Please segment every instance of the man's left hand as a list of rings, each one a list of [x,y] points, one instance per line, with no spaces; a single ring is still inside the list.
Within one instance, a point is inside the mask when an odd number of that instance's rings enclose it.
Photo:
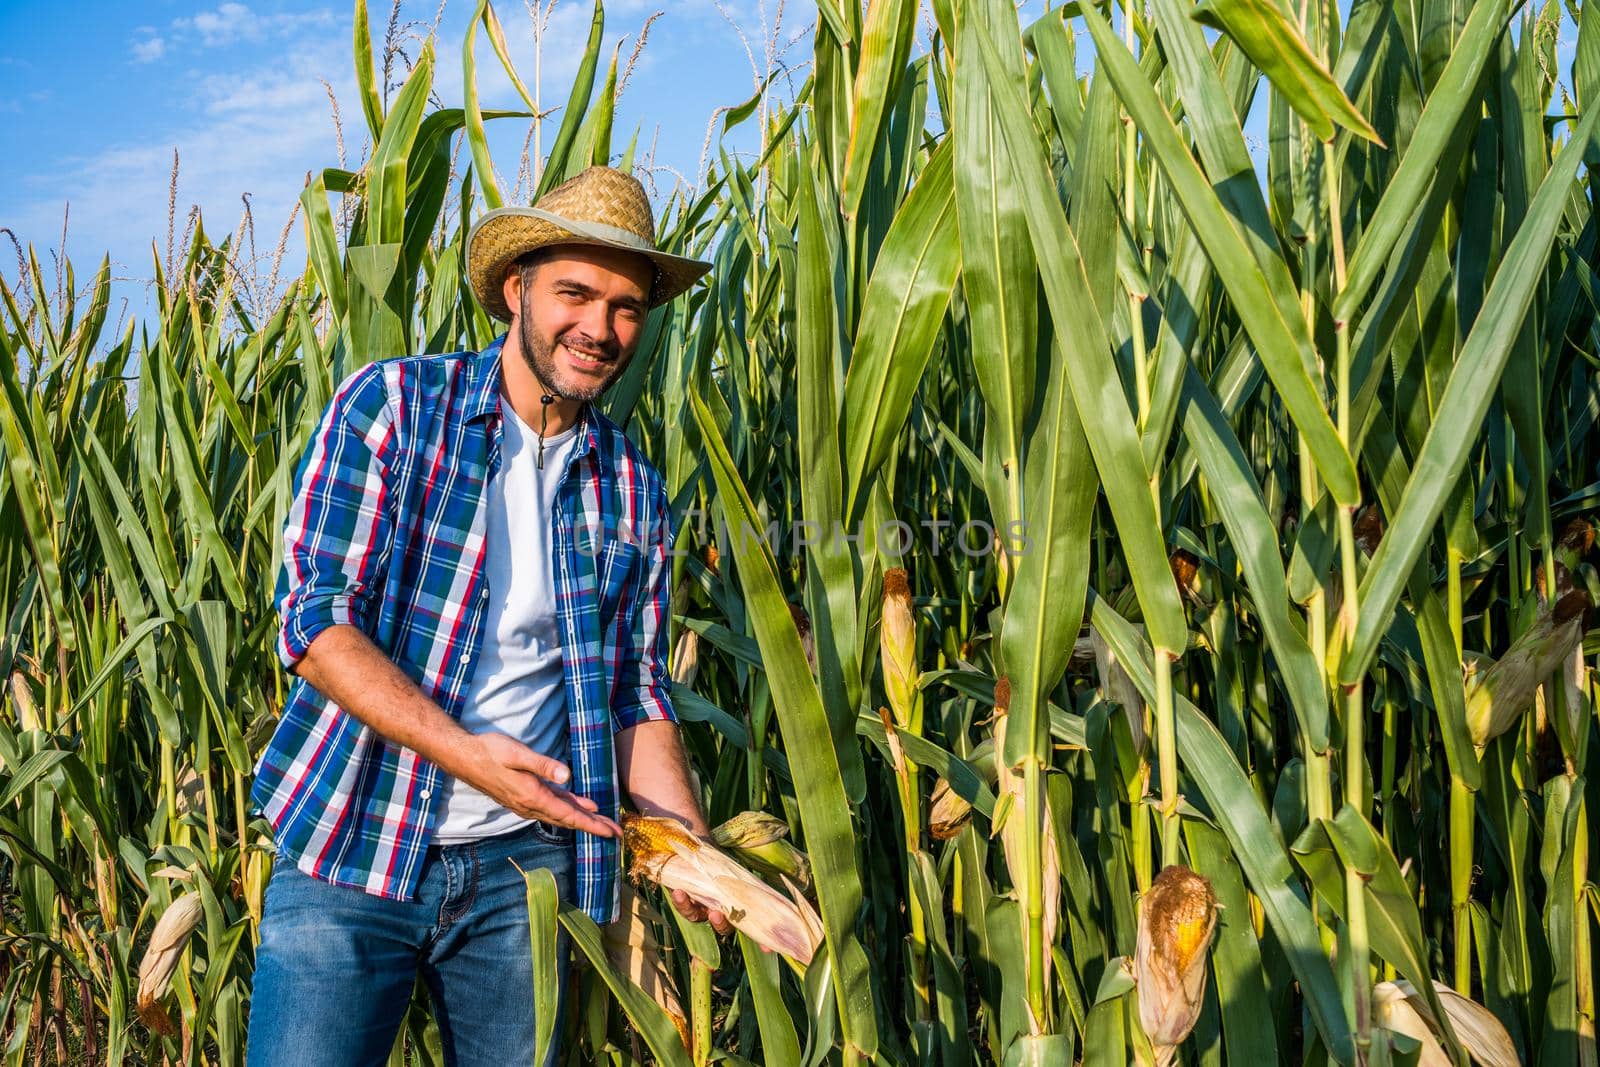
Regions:
[[[615,734],[617,764],[621,780],[638,811],[644,815],[674,819],[697,838],[709,839],[710,835],[698,798],[699,788],[688,764],[676,720],[652,720],[638,723]],[[723,912],[706,907],[681,890],[671,890],[670,896],[674,909],[691,922],[709,922],[718,935],[728,935],[735,929]]]
[[[707,908],[681,890],[675,889],[670,891],[670,899],[675,909],[688,920],[695,922],[709,921],[716,933],[725,936],[732,933],[734,928],[722,911]]]

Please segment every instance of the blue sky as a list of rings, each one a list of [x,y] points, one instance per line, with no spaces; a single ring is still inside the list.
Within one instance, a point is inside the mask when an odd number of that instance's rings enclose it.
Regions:
[[[111,318],[145,313],[154,242],[165,255],[174,149],[180,158],[173,229],[180,243],[192,205],[198,205],[207,233],[216,241],[239,228],[249,193],[258,271],[264,276],[308,172],[341,163],[330,94],[341,115],[346,165],[358,167],[370,149],[354,88],[351,3],[346,0],[156,0],[139,4],[88,0],[69,4],[0,0],[0,157],[6,161],[0,192],[0,225],[35,250],[51,276],[68,203],[67,249],[84,286],[105,252],[112,258],[116,288]],[[652,15],[648,40],[620,96],[613,144],[619,147],[638,128],[640,161],[656,165],[649,182],[663,199],[679,178],[694,183],[703,177],[707,128],[717,109],[746,100],[770,65],[788,69],[772,83],[779,99],[787,99],[805,78],[816,12],[811,0],[608,0],[605,57],[621,42],[623,63]],[[535,87],[535,37],[529,4],[548,15],[538,79],[544,107],[564,103],[587,35],[590,0],[498,0],[496,5],[521,78]],[[446,107],[461,103],[461,51],[474,0],[405,0],[398,9],[399,41],[410,56],[431,31],[438,43],[435,95]],[[501,120],[489,124],[491,150],[507,200],[515,200],[527,121]],[[476,49],[481,101],[486,108],[522,106],[481,30]],[[304,268],[299,219],[289,229],[279,284]],[[391,15],[386,0],[369,0],[374,34],[381,42]],[[0,275],[17,277],[16,254],[0,233]],[[729,137],[734,151],[755,149],[755,124],[749,123]],[[1559,62],[1564,81],[1571,61],[1572,29],[1564,19]],[[926,51],[931,26],[925,5],[916,51]],[[1022,5],[1025,21],[1038,16],[1046,3],[1032,0]],[[553,136],[559,113],[546,122],[545,147]],[[1257,115],[1246,129],[1260,149]],[[1087,41],[1080,40],[1080,64],[1093,55]]]
[[[151,268],[151,241],[165,250],[174,148],[180,157],[175,228],[180,239],[192,204],[199,205],[207,232],[216,241],[239,227],[249,193],[258,258],[268,260],[309,171],[340,163],[330,91],[340,110],[346,161],[353,169],[369,150],[352,72],[352,4],[307,0],[160,0],[150,3],[22,3],[0,0],[0,158],[7,160],[0,188],[0,224],[36,250],[49,275],[69,202],[67,249],[83,285],[106,252],[136,315]],[[655,189],[664,198],[678,176],[699,180],[706,130],[715,110],[748,99],[770,60],[796,67],[795,88],[804,80],[815,8],[799,0],[609,0],[604,57],[621,38],[624,65],[646,20],[661,11],[619,100],[614,142],[619,148],[638,127],[641,157],[654,145]],[[410,57],[437,24],[435,92],[445,106],[460,104],[462,47],[472,0],[402,3],[400,39]],[[587,34],[591,8],[586,0],[543,0],[548,16],[540,72],[545,108],[565,101]],[[502,0],[496,6],[522,80],[534,90],[536,53],[532,14],[522,0]],[[513,194],[528,123],[507,119],[489,125],[492,155],[506,194]],[[475,47],[484,107],[522,107],[482,31]],[[297,219],[283,265],[283,278],[298,273],[305,259]],[[391,12],[384,0],[370,0],[374,35],[381,43]],[[15,252],[0,234],[0,273],[16,278]],[[546,122],[544,146],[553,138],[559,113]],[[780,74],[774,87],[786,98],[789,84]],[[734,148],[748,146],[735,130]]]

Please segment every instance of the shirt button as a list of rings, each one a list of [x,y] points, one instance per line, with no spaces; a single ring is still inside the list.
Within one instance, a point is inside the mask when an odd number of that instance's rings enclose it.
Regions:
[[[425,800],[430,799],[433,792],[431,787],[421,790],[421,798]]]

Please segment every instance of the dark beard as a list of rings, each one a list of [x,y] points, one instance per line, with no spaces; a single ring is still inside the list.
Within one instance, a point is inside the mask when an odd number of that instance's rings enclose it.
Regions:
[[[615,343],[604,345],[593,344],[588,338],[582,338],[585,349],[600,349],[613,359],[610,372],[604,381],[593,387],[570,387],[564,390],[557,381],[558,373],[553,354],[555,341],[548,342],[534,330],[525,300],[519,318],[519,336],[521,352],[527,365],[547,392],[565,399],[587,402],[595,400],[612,385],[625,367],[617,355]]]

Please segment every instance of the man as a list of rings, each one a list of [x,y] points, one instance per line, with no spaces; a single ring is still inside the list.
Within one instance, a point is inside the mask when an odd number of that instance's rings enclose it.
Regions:
[[[273,823],[278,851],[264,904],[249,1035],[250,1067],[386,1063],[419,972],[427,985],[449,1063],[532,1063],[535,1030],[530,941],[521,868],[549,867],[566,898],[602,924],[614,918],[619,870],[618,786],[643,813],[677,816],[700,834],[706,831],[675,724],[666,666],[671,526],[663,478],[591,403],[626,369],[651,309],[684,291],[711,265],[658,251],[650,205],[637,179],[594,166],[527,207],[490,211],[468,235],[468,275],[479,302],[510,329],[482,352],[395,358],[362,368],[339,387],[305,453],[284,532],[285,557],[278,585],[279,656],[297,678],[273,739],[258,763],[253,802]],[[675,894],[678,910],[727,933],[727,919]]]

